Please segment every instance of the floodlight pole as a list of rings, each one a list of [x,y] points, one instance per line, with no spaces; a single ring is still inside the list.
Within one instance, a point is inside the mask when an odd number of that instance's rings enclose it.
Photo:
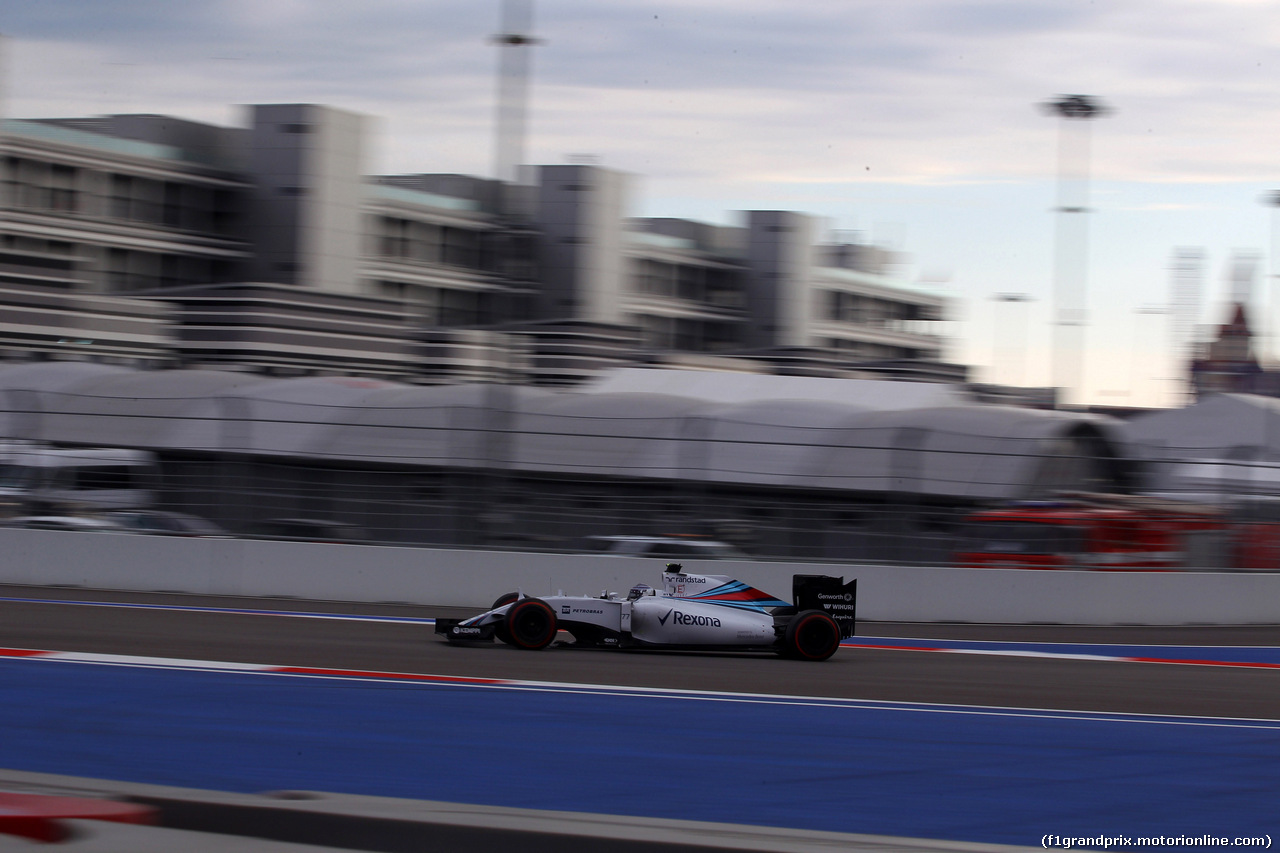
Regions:
[[[992,384],[1001,384],[997,381],[1000,373],[1010,373],[1003,384],[1013,387],[1022,385],[1024,378],[1022,362],[1025,358],[1026,330],[1022,323],[1012,323],[1008,326],[1002,326],[1000,322],[999,311],[993,310],[993,325]],[[1029,294],[1007,292],[994,294],[991,299],[997,304],[1002,303],[1025,304],[1033,301]],[[1012,362],[1016,366],[1013,371],[1000,371],[999,366],[1001,359],[1001,341],[1009,345],[1005,349],[1013,352]]]
[[[542,42],[532,35],[532,0],[502,0],[500,31],[489,40],[500,48],[494,146],[494,203],[496,211],[507,223],[524,218],[517,189],[520,168],[525,158],[530,59],[530,48]],[[493,363],[486,366],[484,402],[483,462],[476,475],[477,487],[476,544],[493,544],[511,532],[512,520],[508,494],[515,401],[510,336],[495,331],[487,343]],[[511,231],[499,232],[496,248],[500,262],[504,264],[511,251]]]
[[[1111,112],[1093,97],[1085,95],[1063,95],[1041,107],[1061,119],[1058,152],[1054,293],[1052,383],[1065,395],[1074,395],[1079,403],[1083,390],[1084,360],[1084,330],[1087,323],[1087,284],[1089,172],[1089,144],[1088,121]]]
[[[494,175],[499,184],[501,213],[510,213],[510,193],[502,188],[517,182],[519,169],[525,156],[530,48],[542,42],[532,35],[532,0],[502,0],[501,32],[489,40],[500,48],[494,155]]]

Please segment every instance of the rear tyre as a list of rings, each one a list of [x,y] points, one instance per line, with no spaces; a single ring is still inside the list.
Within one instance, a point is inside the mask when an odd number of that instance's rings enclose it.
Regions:
[[[833,618],[821,610],[807,610],[801,612],[792,618],[785,629],[780,652],[783,656],[801,660],[822,661],[831,657],[840,646],[841,637],[840,628]]]
[[[510,592],[497,597],[489,609],[494,610],[516,601],[519,597],[519,592]],[[504,644],[512,645],[512,639],[506,628],[505,621],[498,621],[495,625],[495,637]]]
[[[554,610],[542,600],[535,598],[524,598],[511,605],[506,615],[504,628],[509,638],[508,643],[521,649],[534,650],[545,648],[555,639],[557,632],[557,619]]]

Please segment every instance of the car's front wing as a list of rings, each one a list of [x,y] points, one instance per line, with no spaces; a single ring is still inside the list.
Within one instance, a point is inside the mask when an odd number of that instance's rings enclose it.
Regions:
[[[482,625],[466,624],[475,621],[449,618],[436,618],[435,623],[435,633],[452,642],[492,642],[498,622],[490,622]]]

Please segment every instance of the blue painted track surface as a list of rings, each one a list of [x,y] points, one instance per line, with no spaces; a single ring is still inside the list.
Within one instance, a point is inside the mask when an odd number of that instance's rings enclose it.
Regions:
[[[869,702],[628,694],[618,691],[515,689],[162,669],[11,659],[0,661],[0,766],[13,769],[242,792],[305,789],[543,809],[555,809],[1035,846],[1043,836],[1260,835],[1280,831],[1280,723],[1050,712],[982,710]]]
[[[1063,654],[1150,660],[1179,661],[1196,661],[1280,665],[1280,646],[1198,646],[1098,644],[927,639],[859,636],[843,641],[846,646],[889,646],[924,650],[939,649],[999,653],[1032,653],[1050,655]]]

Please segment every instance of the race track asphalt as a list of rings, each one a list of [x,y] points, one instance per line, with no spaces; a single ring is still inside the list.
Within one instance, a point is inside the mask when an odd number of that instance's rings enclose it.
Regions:
[[[455,648],[437,640],[423,619],[461,615],[457,609],[410,605],[371,605],[0,586],[0,647],[70,651],[267,664],[597,684],[991,706],[1193,716],[1274,718],[1280,705],[1280,668],[1208,666],[1035,656],[936,653],[880,649],[845,648],[824,664],[799,663],[766,655],[588,651],[555,648],[530,654],[497,644]],[[874,636],[1149,646],[1280,646],[1280,626],[1233,627],[1103,628],[1055,626],[912,625],[880,623],[860,626],[859,633]],[[298,618],[303,614],[375,616],[406,621],[371,621],[336,618]],[[236,608],[277,611],[293,615],[229,613]],[[94,602],[141,605],[125,607],[94,606]]]

